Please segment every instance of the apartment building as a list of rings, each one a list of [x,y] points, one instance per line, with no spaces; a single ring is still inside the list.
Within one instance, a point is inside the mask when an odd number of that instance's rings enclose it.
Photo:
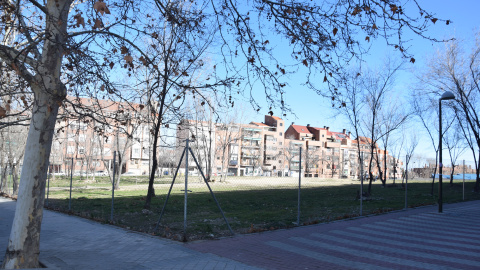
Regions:
[[[142,110],[143,105],[137,104],[130,104],[105,100],[100,100],[84,98],[69,98],[72,103],[82,104],[76,116],[60,111],[56,126],[56,130],[52,144],[52,151],[50,157],[50,171],[54,173],[68,173],[71,169],[76,174],[90,174],[105,175],[113,169],[113,156],[116,152],[115,162],[120,173],[131,172],[138,174],[145,174],[149,172],[150,141],[151,137],[146,110]]]
[[[364,137],[354,138],[345,129],[341,132],[332,131],[329,127],[313,127],[308,124],[304,126],[293,123],[287,127],[284,120],[276,116],[264,115],[264,122],[236,123],[215,123],[211,121],[182,120],[177,126],[176,150],[158,148],[160,167],[164,162],[170,166],[177,165],[188,137],[194,154],[204,173],[208,176],[223,174],[242,176],[256,175],[277,176],[297,176],[301,172],[305,177],[331,178],[356,178],[363,172],[368,174],[368,160],[372,140]],[[113,169],[113,153],[117,153],[115,162],[121,173],[149,174],[152,139],[149,111],[140,104],[126,103],[94,99],[69,97],[67,104],[77,104],[75,117],[61,110],[57,122],[50,159],[50,172],[67,173],[71,170],[78,174],[106,174]],[[394,172],[400,177],[400,169],[393,170],[401,167],[401,161],[394,159],[375,144],[374,149],[375,153],[372,170],[373,175],[379,175],[378,164],[382,164],[382,171],[386,171],[390,178]],[[190,159],[188,171],[193,174],[198,174],[194,160]],[[359,166],[359,148],[364,157],[364,165]],[[385,161],[388,166],[384,170]]]
[[[179,143],[187,138],[197,138],[197,142],[193,142],[196,149],[201,148],[198,144],[207,138],[209,151],[197,152],[200,160],[203,160],[202,167],[213,175],[226,174],[242,176],[248,175],[285,176],[297,176],[300,172],[307,177],[332,178],[357,178],[361,173],[368,174],[371,139],[363,137],[353,139],[345,129],[341,132],[331,131],[329,127],[322,128],[292,124],[287,129],[284,120],[275,116],[266,115],[263,122],[251,122],[247,124],[235,123],[225,124],[202,122],[187,120],[182,121],[178,127],[177,135]],[[399,169],[401,162],[392,158],[375,144],[374,149],[374,158],[371,173],[376,176],[385,171],[389,177],[393,177],[395,163]],[[359,162],[359,148],[363,159],[363,168]],[[193,163],[189,168],[190,172],[196,173]],[[384,167],[385,155],[387,162],[386,171]],[[379,163],[382,169],[378,170]]]

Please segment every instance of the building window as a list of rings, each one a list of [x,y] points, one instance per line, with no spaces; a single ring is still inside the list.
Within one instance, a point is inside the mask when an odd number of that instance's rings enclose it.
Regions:
[[[78,154],[85,154],[85,148],[83,147],[79,147],[78,150]]]
[[[279,132],[279,135],[282,136],[282,132]]]
[[[280,126],[283,126],[283,123],[280,123]]]

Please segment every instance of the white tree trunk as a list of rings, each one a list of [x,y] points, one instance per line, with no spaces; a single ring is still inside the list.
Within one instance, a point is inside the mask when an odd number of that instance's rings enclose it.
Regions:
[[[48,94],[44,93],[42,94],[37,94],[35,102],[26,145],[26,150],[22,170],[20,182],[18,199],[16,205],[16,210],[6,253],[3,265],[4,269],[23,268],[35,268],[39,267],[38,257],[39,255],[39,242],[45,193],[45,186],[50,153],[56,117],[58,113],[58,105],[51,101]]]
[[[67,42],[67,22],[72,0],[48,0],[43,2],[46,15],[45,24],[45,39],[42,46],[41,57],[29,61],[33,63],[19,63],[21,75],[28,83],[34,95],[34,99],[32,112],[20,182],[19,192],[13,224],[2,268],[35,268],[39,266],[40,235],[48,165],[56,118],[60,104],[66,97],[66,87],[61,81],[61,68]],[[28,64],[35,71],[30,73],[24,64]],[[7,61],[22,61],[21,56],[16,60],[12,60],[7,57]]]

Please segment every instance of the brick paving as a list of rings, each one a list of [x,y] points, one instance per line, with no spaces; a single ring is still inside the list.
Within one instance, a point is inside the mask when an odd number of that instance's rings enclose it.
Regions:
[[[240,236],[213,241],[190,243],[185,246],[191,249],[221,256],[266,269],[480,269],[480,201],[445,204],[443,213],[439,213],[436,205],[381,215],[302,227],[291,229]]]
[[[45,211],[42,228],[40,261],[51,269],[480,269],[480,200],[444,205],[444,213],[437,213],[437,206],[431,206],[380,215],[301,227],[287,230],[281,230],[238,236],[217,240],[192,242],[185,244],[134,232],[51,211]],[[14,212],[15,202],[0,197],[0,252],[6,247]],[[0,255],[0,264],[3,257],[3,251]]]

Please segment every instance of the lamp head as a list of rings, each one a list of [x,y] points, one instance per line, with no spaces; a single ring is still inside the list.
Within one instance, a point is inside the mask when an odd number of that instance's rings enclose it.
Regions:
[[[454,94],[450,91],[445,91],[442,95],[440,99],[441,100],[448,100],[455,99],[455,98]]]

